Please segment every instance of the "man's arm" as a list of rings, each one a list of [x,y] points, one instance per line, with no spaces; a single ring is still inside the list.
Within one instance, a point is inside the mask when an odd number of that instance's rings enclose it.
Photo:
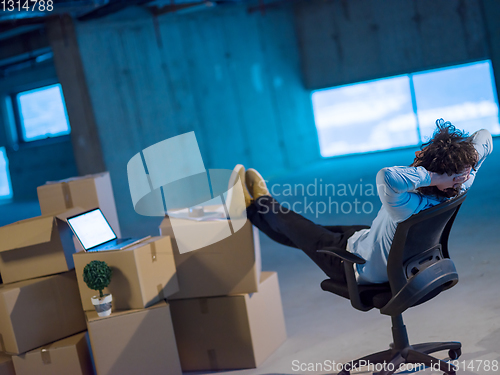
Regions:
[[[478,161],[475,166],[474,170],[471,171],[469,179],[464,183],[462,184],[461,193],[470,188],[474,181],[477,172],[488,155],[493,151],[493,147],[492,136],[488,130],[482,129],[472,134],[469,138],[472,139],[475,148],[478,154]]]
[[[390,216],[399,222],[404,220],[411,216],[417,209],[421,203],[422,199],[420,195],[413,192],[418,188],[431,185],[431,176],[425,168],[421,167],[388,167],[379,171],[376,178],[378,193],[383,205],[388,212]]]

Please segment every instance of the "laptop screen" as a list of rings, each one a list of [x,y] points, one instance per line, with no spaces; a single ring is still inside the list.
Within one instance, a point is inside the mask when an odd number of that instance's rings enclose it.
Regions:
[[[116,235],[107,221],[99,208],[68,218],[68,223],[82,244],[85,250],[95,247],[111,240],[116,239]]]

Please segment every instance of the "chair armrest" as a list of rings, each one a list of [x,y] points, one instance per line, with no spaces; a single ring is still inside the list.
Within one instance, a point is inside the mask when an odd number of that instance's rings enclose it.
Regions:
[[[355,254],[349,252],[343,249],[335,247],[325,248],[326,249],[317,250],[318,253],[324,253],[333,256],[335,256],[343,260],[344,266],[349,297],[352,306],[357,309],[363,311],[367,311],[373,308],[373,306],[367,306],[363,304],[360,298],[358,285],[356,279],[354,270],[355,264],[362,264],[366,263],[366,260],[359,256]]]
[[[353,307],[361,311],[367,311],[371,310],[374,306],[367,306],[361,301],[360,294],[354,270],[355,264],[352,262],[344,261],[344,266],[346,277],[347,286],[350,300]],[[365,262],[363,258],[363,263]]]
[[[340,248],[335,247],[331,247],[329,248],[321,249],[316,252],[328,254],[342,259],[343,260],[351,263],[362,264],[366,263],[366,260],[359,256],[355,254],[349,252]]]

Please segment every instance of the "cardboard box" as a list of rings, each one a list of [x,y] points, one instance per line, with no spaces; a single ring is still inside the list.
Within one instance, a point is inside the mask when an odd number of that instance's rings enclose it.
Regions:
[[[183,371],[223,370],[249,368],[254,368],[258,366],[276,350],[286,339],[286,332],[277,274],[276,272],[263,272],[259,292],[251,294],[171,301],[171,312],[181,364]]]
[[[182,374],[171,319],[169,305],[163,301],[147,309],[114,312],[109,316],[99,318],[95,312],[87,312],[87,324],[96,368],[98,375],[122,375],[126,374],[171,375]]]
[[[169,300],[216,296],[241,293],[252,293],[258,291],[261,268],[261,260],[259,236],[258,230],[248,221],[236,232],[220,241],[191,252],[180,253],[178,245],[169,218],[165,217],[160,226],[160,234],[172,236],[172,244],[180,291],[169,298]],[[206,221],[197,223],[201,233],[207,233],[216,232],[220,229],[221,223],[227,225],[224,221]],[[177,223],[185,221],[187,226],[193,224],[188,220],[177,219]]]
[[[41,216],[17,222],[0,228],[0,270],[4,284],[64,272],[74,268],[72,255],[76,251],[72,232],[66,222],[66,218],[83,211],[79,208],[75,208],[56,215]]]
[[[81,306],[75,272],[71,271],[62,274],[23,281],[17,283],[0,285],[0,335],[2,339],[0,343],[0,351],[16,354],[20,354],[80,332],[86,330],[85,317]]]
[[[54,182],[49,182],[37,188],[37,193],[42,215],[50,215],[56,212],[63,211],[73,207],[81,207],[85,211],[99,207],[115,232],[119,239],[121,235],[109,171],[102,173],[72,178]]]
[[[111,293],[113,298],[112,305],[114,310],[141,309],[152,305],[179,291],[170,237],[152,237],[126,249],[100,252],[80,252],[73,255],[82,304],[85,311],[94,311],[91,301],[91,297],[99,293],[88,288],[83,279],[83,268],[94,259],[106,262],[112,269],[112,275],[110,284],[102,293]]]
[[[16,375],[14,368],[13,363],[11,356],[4,353],[0,353],[0,375]]]
[[[94,371],[92,365],[90,353],[86,337],[87,333],[83,332],[78,334],[53,343],[18,356],[12,357],[16,375],[81,375],[93,375]]]

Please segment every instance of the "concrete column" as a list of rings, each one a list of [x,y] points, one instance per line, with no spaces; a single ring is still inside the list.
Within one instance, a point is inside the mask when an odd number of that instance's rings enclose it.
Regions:
[[[84,73],[79,49],[71,16],[65,15],[61,17],[49,18],[46,23],[47,33],[54,55],[54,62],[59,80],[62,86],[71,127],[71,136],[77,168],[80,175],[101,172],[106,170],[92,106]]]

